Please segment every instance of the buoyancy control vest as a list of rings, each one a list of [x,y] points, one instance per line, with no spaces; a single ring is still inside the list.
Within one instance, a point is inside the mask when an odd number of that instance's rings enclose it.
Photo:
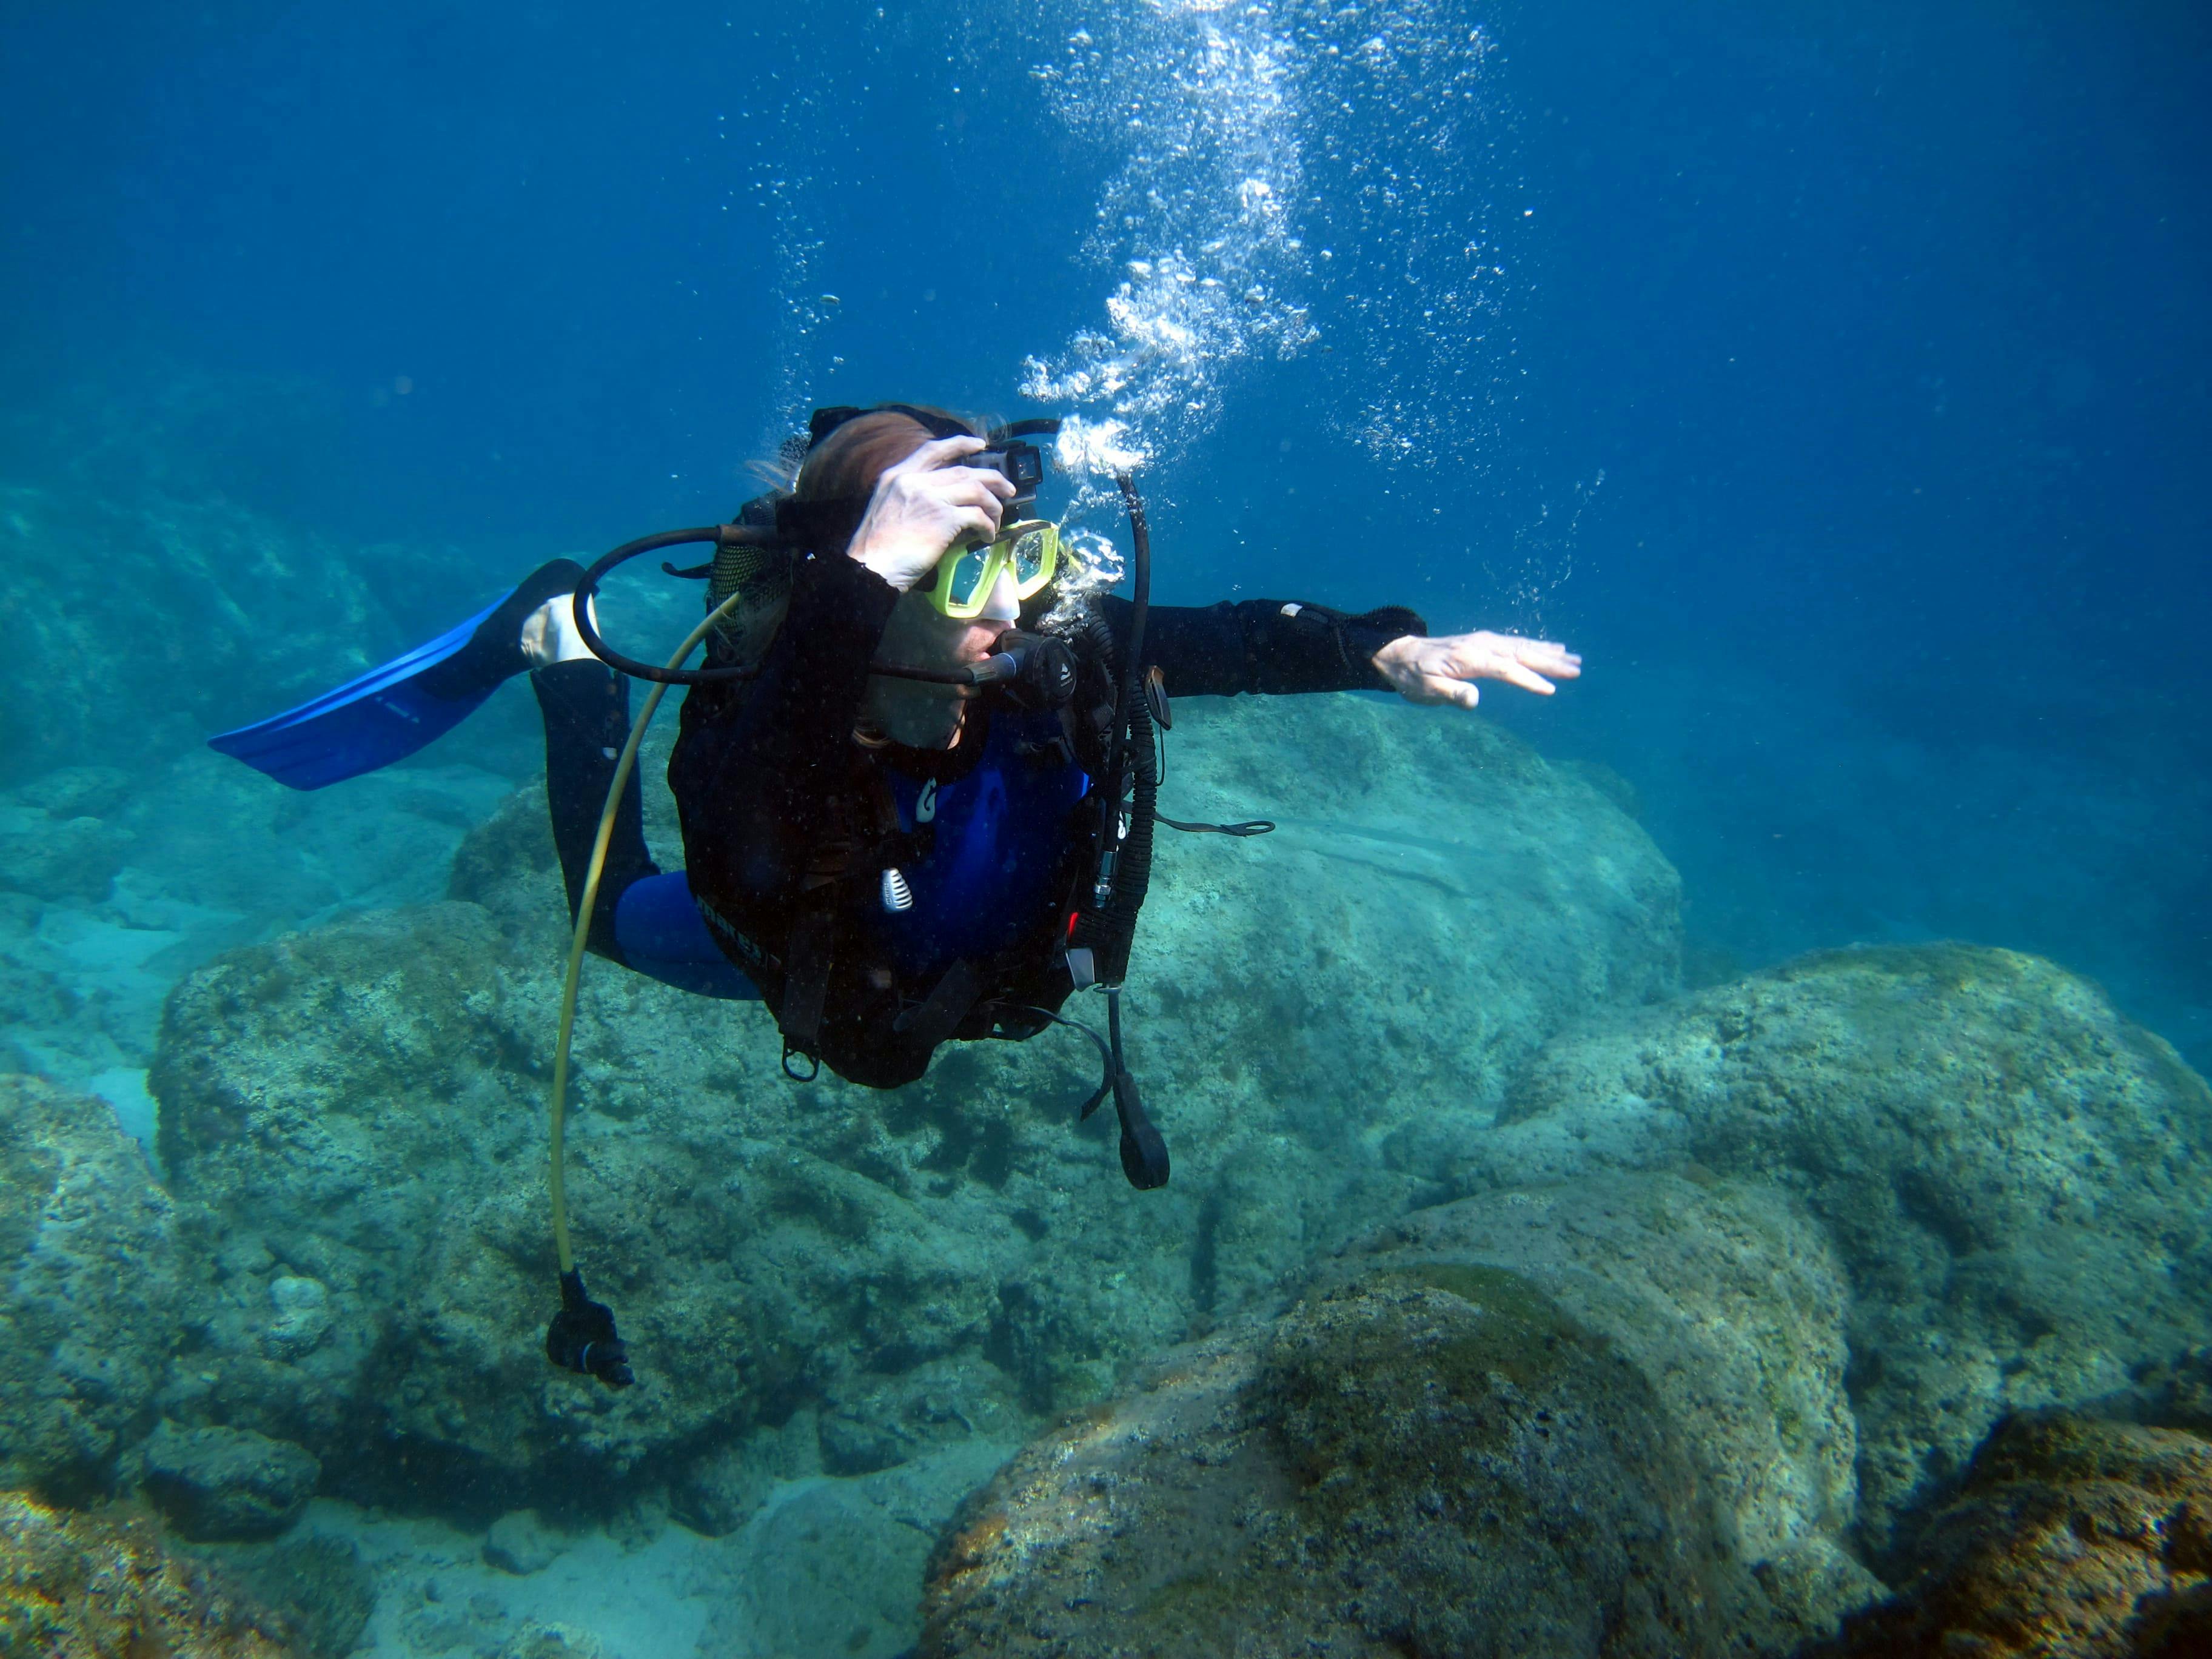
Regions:
[[[1024,708],[1012,693],[994,689],[969,702],[958,743],[947,751],[912,750],[848,732],[839,752],[788,762],[782,778],[764,773],[752,735],[780,717],[774,699],[695,688],[669,773],[684,826],[687,874],[697,906],[727,957],[757,985],[784,1037],[787,1072],[801,1059],[866,1086],[893,1087],[920,1077],[944,1041],[1034,1036],[1090,972],[1068,962],[1071,938],[1092,905],[1102,820],[1093,787],[1107,767],[1114,666],[1111,642],[1098,626],[1065,636],[1076,658],[1075,696],[1065,708]]]

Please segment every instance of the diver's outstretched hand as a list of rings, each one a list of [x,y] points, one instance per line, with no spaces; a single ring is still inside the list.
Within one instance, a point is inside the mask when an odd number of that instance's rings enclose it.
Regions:
[[[1499,679],[1539,695],[1550,695],[1556,690],[1550,679],[1571,679],[1580,676],[1581,659],[1558,643],[1484,631],[1435,638],[1406,635],[1388,643],[1373,655],[1373,665],[1401,695],[1416,704],[1453,704],[1470,710],[1477,706],[1480,695],[1475,679]]]
[[[850,544],[849,554],[904,593],[934,569],[951,546],[976,537],[988,542],[998,534],[1005,501],[1014,495],[1013,484],[998,472],[957,465],[958,461],[987,447],[981,439],[963,435],[928,442],[881,473],[866,512]]]

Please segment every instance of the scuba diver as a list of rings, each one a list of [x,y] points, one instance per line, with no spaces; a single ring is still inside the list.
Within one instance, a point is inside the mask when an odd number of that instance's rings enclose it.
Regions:
[[[1166,1182],[1169,1155],[1122,1059],[1120,989],[1149,874],[1153,825],[1250,836],[1272,824],[1186,825],[1157,815],[1159,735],[1172,720],[1168,696],[1388,690],[1416,702],[1474,708],[1484,678],[1547,695],[1581,663],[1559,644],[1485,632],[1431,639],[1419,615],[1396,606],[1351,616],[1316,604],[1268,599],[1182,608],[1149,604],[1149,538],[1134,483],[1121,477],[1135,546],[1133,598],[1070,591],[1079,562],[1053,524],[1030,516],[1051,420],[986,430],[935,407],[897,404],[817,410],[791,487],[748,503],[730,524],[640,538],[585,568],[565,558],[545,564],[501,601],[426,645],[296,709],[209,741],[292,787],[314,789],[401,759],[459,722],[506,679],[527,672],[544,716],[550,822],[576,929],[569,992],[583,951],[707,996],[762,1001],[781,1029],[786,1075],[807,1081],[824,1065],[849,1081],[885,1089],[913,1081],[946,1041],[1024,1040],[1059,1024],[1097,1044],[1105,1076],[1082,1112],[1115,1097],[1125,1174],[1140,1189]],[[598,635],[593,599],[603,575],[629,557],[690,542],[712,542],[712,562],[669,574],[707,580],[706,665],[659,667],[623,656]],[[685,867],[665,873],[649,855],[632,758],[652,705],[632,724],[629,678],[688,686],[667,778],[679,812]],[[631,1379],[610,1312],[586,1298],[567,1246],[559,1139],[568,1021],[566,1011],[554,1092],[553,1192],[564,1305],[547,1342],[554,1361],[620,1387]],[[1106,994],[1109,1036],[1060,1012],[1072,994],[1093,986]]]

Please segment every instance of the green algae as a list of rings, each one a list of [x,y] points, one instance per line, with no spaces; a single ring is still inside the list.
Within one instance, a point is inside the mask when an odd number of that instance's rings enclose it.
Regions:
[[[1221,1652],[1233,1650],[1237,1635],[1253,1622],[1249,1577],[1208,1570],[1185,1573],[1168,1581],[1143,1599],[1136,1609],[1136,1626],[1139,1631],[1171,1635],[1192,1652]]]
[[[1273,1354],[1271,1390],[1281,1402],[1285,1447],[1309,1480],[1308,1497],[1340,1514],[1442,1486],[1456,1491],[1468,1521],[1488,1527],[1511,1522],[1526,1505],[1521,1495],[1485,1471],[1485,1461],[1525,1438],[1548,1439],[1556,1407],[1583,1392],[1582,1382],[1613,1359],[1607,1342],[1583,1329],[1532,1280],[1507,1270],[1474,1264],[1437,1262],[1394,1267],[1309,1299],[1290,1319]]]

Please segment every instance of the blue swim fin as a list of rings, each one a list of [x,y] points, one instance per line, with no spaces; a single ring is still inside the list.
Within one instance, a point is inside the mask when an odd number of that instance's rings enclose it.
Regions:
[[[519,645],[522,622],[547,599],[573,591],[584,572],[574,561],[560,558],[540,568],[511,594],[441,635],[292,710],[208,739],[209,746],[298,790],[312,790],[374,770],[411,755],[458,724],[483,703],[501,682],[530,666]]]

